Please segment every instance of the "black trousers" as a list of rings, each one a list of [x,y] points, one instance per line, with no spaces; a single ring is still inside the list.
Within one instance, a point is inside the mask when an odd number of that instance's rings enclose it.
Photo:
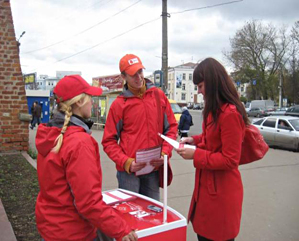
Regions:
[[[198,237],[198,241],[214,241],[203,237],[199,235],[197,235]],[[233,241],[236,239],[229,239],[231,240],[226,240],[229,241]]]
[[[184,137],[188,137],[188,133],[183,133],[181,132],[180,134],[181,138]]]

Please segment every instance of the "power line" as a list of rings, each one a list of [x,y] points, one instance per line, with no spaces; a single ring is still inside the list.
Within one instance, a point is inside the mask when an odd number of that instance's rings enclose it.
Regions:
[[[81,51],[77,52],[73,54],[58,60],[57,61],[52,63],[52,64],[56,64],[57,63],[75,56],[90,50],[99,46],[100,45],[104,44],[122,36],[136,29],[153,22],[158,20],[162,17],[160,15],[159,17],[143,23],[135,27],[124,32],[113,37],[109,39],[92,46],[92,47],[87,48]],[[35,69],[30,72],[38,71]],[[47,66],[49,66],[48,64]]]
[[[217,4],[208,6],[196,8],[184,10],[182,11],[170,13],[171,14],[178,14],[191,11],[200,10],[210,8],[216,7],[224,5],[232,4],[235,3],[244,1],[242,0],[235,0],[237,1],[233,1]]]
[[[90,9],[94,8],[97,5],[105,1],[106,0],[102,0],[100,1],[86,7],[86,6],[85,4],[83,9],[82,7],[82,3],[81,2],[79,7],[79,5],[73,6],[75,8],[79,8],[80,6],[80,13],[90,11]],[[74,16],[75,15],[71,12],[70,12],[66,15],[61,15],[57,17],[53,16],[53,20],[50,21],[60,21],[62,19],[69,19],[69,18]],[[101,7],[106,5],[107,4],[113,0],[110,0],[105,3],[101,4]]]
[[[159,20],[161,16],[159,17],[154,19],[143,23],[129,30],[115,36],[109,39],[97,44],[68,56],[58,60],[57,61],[52,63],[53,64],[55,64],[62,61],[73,57],[90,50],[99,46],[100,45],[104,44],[122,36],[134,30],[152,22]],[[244,0],[235,0],[237,1],[233,1],[219,4],[208,6],[197,8],[190,9],[178,12],[174,12],[170,14],[178,14],[190,11],[198,10],[216,7],[219,6],[231,4],[239,2],[241,2]],[[115,14],[110,17],[112,17],[116,15],[141,1],[142,0],[140,0],[135,3]],[[87,29],[84,30],[76,35],[75,36],[87,31]],[[33,70],[31,71],[36,71],[37,69]],[[108,20],[104,20],[101,22],[105,21],[107,21]],[[100,21],[97,25],[101,23]],[[46,48],[45,46],[43,49]]]
[[[60,62],[67,59],[80,54],[87,51],[92,49],[98,46],[111,41],[130,32],[145,25],[158,20],[159,19],[161,18],[159,16],[158,18],[148,21],[137,26],[127,31],[117,35],[107,40],[97,44],[93,46],[83,50],[74,54],[61,59],[56,61],[55,63],[54,61],[54,64],[58,62]]]
[[[57,42],[41,48],[33,50],[23,53],[21,54],[27,54],[35,52],[49,48],[62,43],[72,38],[82,34],[90,30],[103,23],[116,16],[130,8],[139,3],[141,0],[138,1],[132,4],[124,9],[123,9],[115,14],[112,15],[105,19],[90,27],[80,32],[65,39],[61,40]]]

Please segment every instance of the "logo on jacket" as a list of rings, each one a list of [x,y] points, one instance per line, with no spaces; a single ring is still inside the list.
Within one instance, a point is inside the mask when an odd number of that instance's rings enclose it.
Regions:
[[[129,65],[133,65],[137,63],[139,63],[138,58],[134,58],[129,60],[128,61]]]

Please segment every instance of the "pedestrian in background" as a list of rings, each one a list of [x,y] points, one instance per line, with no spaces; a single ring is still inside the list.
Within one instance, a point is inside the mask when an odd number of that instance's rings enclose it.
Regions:
[[[188,133],[190,129],[190,128],[193,124],[192,116],[190,114],[187,108],[187,107],[184,106],[182,109],[182,114],[180,118],[179,125],[178,130],[179,128],[180,137],[188,137]]]
[[[33,120],[31,124],[31,129],[34,129],[35,125],[38,124],[38,126],[41,122],[41,114],[42,110],[41,105],[37,102],[39,101],[35,101],[33,107],[33,113],[32,111]]]
[[[119,65],[121,74],[126,83],[123,92],[115,99],[111,105],[106,122],[102,142],[103,148],[112,161],[116,164],[118,184],[119,188],[126,189],[159,200],[160,196],[159,188],[162,177],[159,173],[163,173],[163,154],[171,158],[172,146],[158,136],[158,132],[163,134],[173,139],[176,139],[177,129],[177,124],[175,118],[168,100],[164,93],[159,89],[149,80],[144,78],[143,71],[144,67],[139,57],[132,54],[128,54],[121,58]],[[147,174],[136,176],[135,173],[145,167],[145,163],[136,162],[136,150],[153,148],[161,145],[161,158],[151,160],[150,164],[154,167],[153,171]]]
[[[236,89],[231,79],[228,75],[225,69],[219,62],[212,58],[207,58],[197,65],[194,71],[193,78],[193,83],[198,86],[198,93],[203,94],[205,103],[203,114],[202,134],[190,137],[182,138],[181,142],[196,145],[196,150],[188,148],[181,148],[177,149],[177,153],[185,159],[193,159],[193,164],[196,169],[195,186],[191,202],[188,218],[192,222],[194,231],[198,234],[198,240],[213,240],[217,241],[232,240],[239,234],[242,209],[243,193],[243,187],[240,173],[238,167],[241,155],[241,148],[245,133],[245,125],[250,124],[244,107],[240,100]]]
[[[34,118],[34,108],[36,104],[36,102],[34,101],[31,107],[31,114],[32,118],[30,123],[30,127],[31,129],[32,125]]]
[[[38,129],[36,137],[36,146],[38,151],[37,164],[38,179],[40,188],[36,203],[36,220],[38,230],[44,240],[59,241],[76,241],[80,240],[89,241],[103,240],[97,238],[97,228],[100,232],[100,236],[110,236],[104,240],[112,240],[113,237],[118,241],[134,241],[138,239],[134,231],[130,228],[126,222],[112,207],[105,204],[102,194],[102,174],[98,144],[91,135],[91,127],[93,123],[89,119],[91,115],[92,101],[91,96],[100,96],[102,92],[101,88],[91,87],[80,75],[72,75],[64,77],[60,80],[54,89],[54,95],[58,104],[58,109],[54,114],[53,119],[47,124],[41,124]]]

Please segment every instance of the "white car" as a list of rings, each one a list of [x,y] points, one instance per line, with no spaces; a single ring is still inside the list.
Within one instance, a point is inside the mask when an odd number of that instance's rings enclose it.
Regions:
[[[290,116],[271,116],[256,120],[253,120],[253,124],[259,129],[265,140],[269,146],[275,146],[294,150],[299,151],[299,118]]]

